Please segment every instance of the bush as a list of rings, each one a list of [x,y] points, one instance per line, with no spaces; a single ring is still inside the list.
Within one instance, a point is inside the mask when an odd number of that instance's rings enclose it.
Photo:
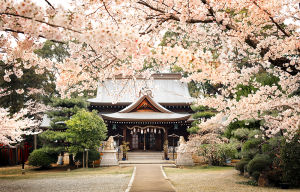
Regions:
[[[202,112],[197,112],[192,115],[192,116],[194,119],[205,118],[210,118],[214,116],[216,114],[214,112],[208,111],[200,111]]]
[[[283,172],[282,179],[281,177],[282,182],[286,182],[291,183],[292,186],[299,187],[300,185],[300,145],[299,141],[300,137],[300,134],[297,134],[292,141],[288,142],[284,140],[281,149],[280,153],[282,165],[281,166]]]
[[[241,159],[235,166],[235,169],[239,171],[240,171],[241,174],[244,173],[245,168],[249,162],[250,160],[251,159],[243,158],[245,159]]]
[[[54,156],[50,155],[42,149],[35,149],[30,155],[28,159],[30,165],[35,166],[37,166],[43,168],[48,168],[52,165],[51,164],[56,162],[57,160],[57,155],[54,159]]]
[[[242,147],[242,153],[243,157],[252,159],[259,151],[260,150],[260,146],[259,145],[264,141],[260,138],[256,138],[258,139],[250,139],[245,142]]]
[[[269,169],[272,163],[272,161],[269,156],[270,155],[262,154],[258,154],[251,160],[249,162],[247,166],[247,170],[251,176],[252,176],[256,179],[258,179],[259,175],[262,171],[265,171]]]
[[[260,126],[260,121],[254,120],[245,120],[239,121],[240,120],[232,122],[226,127],[224,134],[224,136],[228,138],[228,139],[232,137],[233,135],[233,131],[239,128],[246,128],[250,130],[259,130]]]
[[[250,130],[249,135],[248,133],[248,138],[255,138],[256,135],[261,136],[262,135],[262,131],[260,130],[254,129],[256,130]]]
[[[98,151],[94,150],[90,150],[88,153],[88,158],[89,162],[96,161],[94,160],[99,160],[100,158],[100,153]],[[78,161],[82,162],[83,153],[82,152],[78,152],[77,154],[76,152],[75,160]],[[85,153],[85,159],[86,157],[86,151]]]
[[[208,159],[210,165],[213,165],[220,166],[224,165],[227,158],[233,158],[237,152],[237,150],[234,145],[230,144],[204,144],[206,145],[202,145],[198,148],[198,152],[200,156],[204,156],[207,160]]]
[[[235,138],[237,138],[239,140],[245,140],[247,139],[250,132],[249,129],[245,128],[239,128],[232,132]]]
[[[199,129],[199,126],[195,125],[197,126],[193,126],[187,129],[187,130],[190,134],[194,134],[198,133]]]
[[[256,139],[250,139],[245,142],[242,148],[243,152],[244,151],[252,149],[258,149],[258,146],[263,142],[262,139],[254,138]]]
[[[280,146],[282,142],[282,137],[277,137],[279,136],[271,138],[269,140],[262,145],[261,150],[262,148],[262,153],[264,154],[268,154],[272,160],[273,159],[276,158],[276,153],[277,155],[280,148]]]

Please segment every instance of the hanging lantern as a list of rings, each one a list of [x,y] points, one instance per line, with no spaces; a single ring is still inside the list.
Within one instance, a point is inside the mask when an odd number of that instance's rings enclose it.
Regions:
[[[130,133],[132,136],[133,132],[133,131],[131,131]]]
[[[143,134],[143,130],[141,130],[141,134]]]
[[[136,128],[134,128],[133,131],[136,132]]]
[[[150,129],[150,132],[153,133],[153,129]]]
[[[147,128],[147,132],[149,133],[149,128]]]
[[[161,131],[160,128],[158,133],[161,134]]]
[[[154,129],[154,133],[156,133],[156,129]]]

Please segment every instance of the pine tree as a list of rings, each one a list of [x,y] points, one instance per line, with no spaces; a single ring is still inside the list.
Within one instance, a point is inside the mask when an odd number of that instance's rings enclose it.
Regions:
[[[68,133],[66,133],[67,127],[65,123],[68,120],[81,109],[86,109],[87,105],[85,101],[81,98],[63,99],[58,98],[54,98],[52,101],[51,106],[56,109],[48,112],[47,113],[48,117],[51,119],[50,128],[43,132],[40,136],[43,144],[43,148],[47,153],[52,154],[62,154],[68,150],[68,144],[66,140],[68,136]],[[71,153],[70,158],[70,165],[74,164],[73,163],[73,157]]]

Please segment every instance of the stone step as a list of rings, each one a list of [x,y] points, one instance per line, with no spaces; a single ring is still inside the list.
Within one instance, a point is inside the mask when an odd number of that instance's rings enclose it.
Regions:
[[[174,165],[175,163],[175,161],[171,160],[128,160],[124,161],[119,161],[120,166],[121,165],[134,164],[167,164]]]
[[[134,159],[139,158],[148,158],[155,159],[159,159],[163,158],[163,155],[159,155],[155,156],[154,155],[140,156],[136,155],[136,156],[131,155],[127,155],[128,158],[136,158]]]
[[[127,161],[124,161],[128,164],[142,164],[151,163],[158,164],[162,163],[163,164],[168,163],[163,160],[163,153],[159,152],[128,152],[127,155]]]
[[[162,152],[128,152],[128,154],[162,154]]]
[[[164,153],[154,154],[139,154],[127,153],[128,155],[135,156],[158,156],[163,154]]]
[[[162,157],[135,157],[127,156],[127,158],[131,160],[138,159],[154,159],[161,160],[164,158]]]
[[[156,155],[135,155],[127,154],[127,156],[134,157],[162,157],[163,155],[164,154]]]
[[[127,155],[134,156],[161,156],[164,154],[162,153],[127,153]]]

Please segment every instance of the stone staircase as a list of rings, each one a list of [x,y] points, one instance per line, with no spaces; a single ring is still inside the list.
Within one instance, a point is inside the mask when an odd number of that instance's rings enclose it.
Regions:
[[[128,152],[127,155],[127,160],[125,161],[120,160],[119,163],[120,164],[174,164],[175,162],[171,160],[164,160],[163,157],[163,153],[161,152],[149,152],[145,151],[147,152]]]

